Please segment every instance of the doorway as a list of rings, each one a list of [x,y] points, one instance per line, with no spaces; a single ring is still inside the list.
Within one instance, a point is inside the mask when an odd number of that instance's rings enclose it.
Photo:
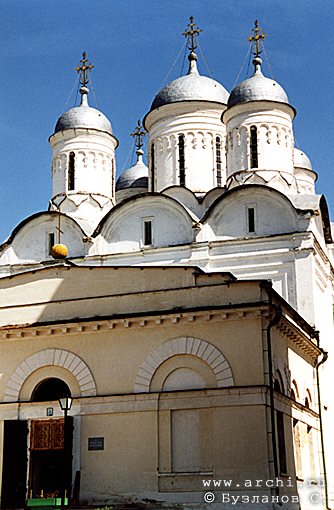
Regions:
[[[66,487],[66,472],[71,472],[72,456],[73,419],[68,416],[66,426],[66,453],[64,447],[64,442],[65,428],[64,419],[34,420],[31,422],[30,445],[29,493],[29,498],[48,497],[61,497],[65,488],[70,496],[70,486]]]
[[[27,447],[28,425],[26,420],[6,420],[4,423],[4,437],[3,460],[1,503],[1,508],[22,508],[25,506],[26,492],[27,466]]]

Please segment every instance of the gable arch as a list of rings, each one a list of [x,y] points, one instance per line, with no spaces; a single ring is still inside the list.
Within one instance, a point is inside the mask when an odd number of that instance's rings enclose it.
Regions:
[[[34,214],[22,221],[13,231],[6,242],[0,245],[0,255],[1,265],[32,262],[38,262],[50,258],[48,236],[49,233],[54,233],[56,238],[59,218],[59,212],[55,211],[48,211]],[[82,239],[87,236],[84,231],[75,219],[62,212],[61,215],[62,228],[63,232],[62,237],[62,243],[69,247],[69,257],[85,255],[86,249]]]
[[[15,402],[19,400],[19,395],[22,387],[27,378],[34,372],[40,368],[48,366],[59,366],[69,371],[75,378],[80,389],[80,396],[95,396],[97,393],[95,381],[90,370],[84,361],[72,352],[60,349],[54,349],[50,348],[37,352],[23,360],[12,374],[7,384],[4,395],[4,402]]]
[[[192,227],[194,222],[193,215],[188,209],[174,199],[166,195],[147,193],[126,199],[107,214],[94,234],[98,237],[96,244],[92,249],[91,254],[97,253],[101,254],[110,253],[121,253],[135,251],[140,251],[143,247],[143,223],[144,219],[151,219],[153,226],[153,243],[154,247],[171,246],[193,242],[194,232]]]
[[[243,186],[235,187],[216,199],[208,209],[201,221],[205,225],[209,225],[213,232],[216,239],[229,239],[242,238],[252,236],[267,236],[275,234],[283,234],[295,232],[305,229],[306,225],[305,220],[297,211],[289,199],[280,192],[268,186],[260,184],[244,184]],[[256,233],[249,233],[246,219],[247,217],[246,211],[249,206],[254,207],[256,212]]]
[[[198,357],[207,363],[211,368],[216,378],[218,388],[234,386],[234,381],[231,369],[229,364],[221,352],[215,346],[204,340],[192,337],[181,337],[169,340],[157,346],[147,357],[138,369],[134,391],[136,393],[149,392],[152,379],[159,366],[165,361],[174,356],[187,354]]]

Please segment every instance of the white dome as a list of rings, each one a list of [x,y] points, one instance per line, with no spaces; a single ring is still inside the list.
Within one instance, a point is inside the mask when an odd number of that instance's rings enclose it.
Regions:
[[[83,128],[94,129],[107,132],[112,134],[112,129],[111,124],[107,118],[103,113],[96,109],[88,106],[81,106],[72,108],[60,116],[56,124],[55,129],[55,133],[68,129]]]
[[[288,96],[280,84],[274,80],[266,77],[262,74],[260,65],[261,59],[257,57],[253,62],[255,66],[255,71],[253,76],[243,81],[234,88],[231,93],[228,102],[228,107],[231,107],[240,104],[253,101],[271,101],[289,104]]]
[[[148,188],[148,168],[142,160],[142,151],[137,151],[138,160],[134,166],[128,169],[121,173],[117,180],[116,185],[116,191],[119,191],[123,189],[134,188]]]
[[[220,103],[226,105],[228,100],[228,92],[220,83],[206,76],[201,76],[198,72],[196,64],[197,56],[193,52],[189,56],[190,64],[188,74],[176,79],[170,83],[160,91],[157,94],[151,106],[150,111],[167,104],[186,101],[206,101]]]
[[[82,98],[80,106],[72,108],[61,115],[58,120],[55,127],[55,133],[65,130],[79,128],[94,129],[112,134],[112,127],[110,122],[104,114],[98,110],[89,106],[87,98],[88,89],[84,87],[81,87],[80,92],[82,94]]]
[[[301,150],[295,147],[294,150],[294,167],[307,169],[313,171],[312,164],[310,160],[306,154]]]

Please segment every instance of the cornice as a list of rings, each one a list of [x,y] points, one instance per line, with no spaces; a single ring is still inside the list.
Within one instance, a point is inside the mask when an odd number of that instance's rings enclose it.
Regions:
[[[0,328],[0,341],[13,340],[24,340],[38,337],[57,336],[84,334],[89,334],[97,332],[104,332],[117,329],[131,329],[154,328],[162,326],[171,326],[179,323],[208,322],[218,322],[222,320],[237,321],[264,317],[268,317],[270,313],[268,305],[258,303],[257,306],[231,307],[224,306],[215,308],[196,309],[180,311],[175,311],[153,314],[143,314],[104,318],[93,318],[84,320],[83,319],[36,325],[24,325]]]

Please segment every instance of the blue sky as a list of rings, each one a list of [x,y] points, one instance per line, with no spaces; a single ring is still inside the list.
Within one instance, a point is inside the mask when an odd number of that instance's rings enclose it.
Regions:
[[[117,172],[131,165],[133,140],[129,135],[138,120],[146,114],[156,93],[160,88],[183,44],[182,34],[192,14],[202,29],[201,45],[213,77],[231,91],[248,51],[247,39],[256,17],[269,37],[264,41],[274,77],[285,89],[292,104],[298,112],[294,125],[296,143],[308,154],[318,175],[317,192],[326,194],[330,210],[334,215],[334,194],[332,171],[334,124],[333,90],[334,14],[332,0],[94,0],[0,0],[1,23],[0,166],[1,183],[0,190],[0,240],[4,239],[21,220],[38,211],[47,209],[51,193],[51,151],[48,141],[60,114],[74,105],[75,93],[68,99],[76,81],[75,69],[84,50],[95,67],[92,77],[99,108],[106,114],[120,143],[117,153]],[[181,74],[182,56],[169,75],[168,82]],[[209,74],[199,53],[199,67],[201,74]],[[264,73],[270,77],[269,69],[264,66]],[[245,68],[238,81],[245,78]],[[90,104],[96,106],[91,93]]]

